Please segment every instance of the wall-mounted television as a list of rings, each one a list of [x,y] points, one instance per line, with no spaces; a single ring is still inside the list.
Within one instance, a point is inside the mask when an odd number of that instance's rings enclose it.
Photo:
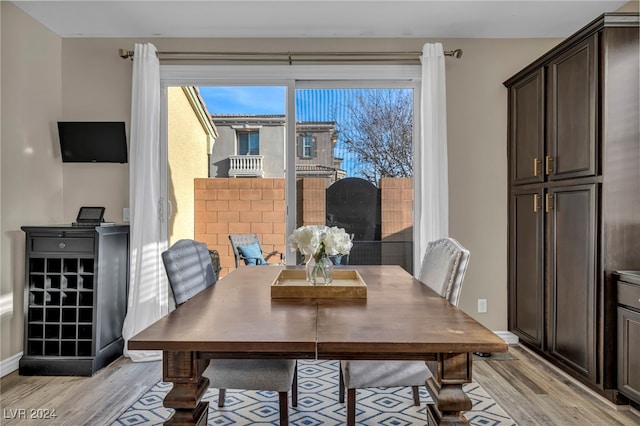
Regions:
[[[127,163],[127,148],[125,126],[125,122],[58,122],[59,137],[63,162],[86,162],[97,163],[101,162],[112,163]]]

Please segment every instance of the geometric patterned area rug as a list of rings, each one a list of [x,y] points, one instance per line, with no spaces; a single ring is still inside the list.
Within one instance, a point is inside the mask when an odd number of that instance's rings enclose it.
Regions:
[[[346,404],[338,403],[338,361],[298,360],[298,407],[289,406],[289,423],[294,426],[341,425],[346,424]],[[424,387],[420,387],[421,407],[414,406],[410,388],[359,389],[357,392],[356,423],[362,425],[404,426],[426,424],[426,404],[432,401]],[[217,406],[218,389],[209,388],[202,400],[209,400],[208,426],[237,425],[279,425],[278,396],[276,392],[260,391],[227,390],[225,404],[221,410]],[[172,414],[173,410],[164,408],[162,403],[165,396],[172,387],[171,383],[159,382],[119,417],[114,424],[126,426],[139,425],[161,425]],[[496,426],[515,425],[515,423],[481,386],[474,382],[465,385],[464,390],[473,402],[473,409],[464,413],[471,425],[482,426]]]

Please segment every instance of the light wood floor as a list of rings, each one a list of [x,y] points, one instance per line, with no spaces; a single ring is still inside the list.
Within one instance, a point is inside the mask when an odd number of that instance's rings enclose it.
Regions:
[[[150,387],[161,379],[161,362],[143,363],[132,363],[127,359],[121,358],[114,363],[100,371],[91,378],[19,376],[16,371],[0,379],[0,405],[2,409],[0,425],[89,425],[94,426],[109,425]],[[517,346],[511,346],[511,352],[516,359],[510,360],[490,360],[474,362],[474,378],[519,425],[556,425],[560,426],[583,425],[640,425],[640,418],[628,411],[617,411],[612,405],[588,392],[527,351]],[[39,420],[15,419],[16,409],[25,409],[28,416],[31,409],[55,409],[56,418]]]
[[[517,345],[510,347],[510,351],[518,360],[473,362],[473,377],[513,419],[519,425],[596,426],[631,425],[640,425],[640,417],[628,411],[617,410],[613,404],[587,390],[549,364],[527,350]]]

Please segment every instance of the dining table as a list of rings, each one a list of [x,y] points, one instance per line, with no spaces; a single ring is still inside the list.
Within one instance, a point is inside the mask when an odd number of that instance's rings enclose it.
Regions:
[[[350,360],[424,360],[433,375],[425,384],[434,402],[428,406],[425,424],[453,425],[468,424],[463,412],[471,409],[472,404],[462,386],[472,381],[473,352],[507,352],[508,346],[505,341],[467,314],[450,303],[399,266],[391,265],[348,266],[356,270],[366,286],[366,298],[304,298],[273,298],[271,289],[283,270],[299,268],[290,266],[268,266],[240,267],[128,340],[128,350],[162,350],[163,381],[174,383],[164,400],[164,406],[176,410],[165,424],[207,424],[208,402],[202,400],[210,381],[202,375],[211,358]]]

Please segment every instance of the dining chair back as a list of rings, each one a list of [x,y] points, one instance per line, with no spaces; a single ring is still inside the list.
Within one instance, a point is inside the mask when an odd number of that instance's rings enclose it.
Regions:
[[[280,421],[281,426],[288,425],[288,391],[292,389],[292,405],[297,407],[297,362],[293,360],[267,359],[212,359],[203,374],[209,381],[210,386],[219,389],[218,406],[223,408],[225,400],[226,389],[242,389],[246,390],[275,391],[279,393]],[[176,304],[178,307],[217,282],[217,277],[213,269],[211,257],[206,244],[192,240],[184,239],[178,241],[162,254],[162,258]]]
[[[196,295],[205,289],[216,283],[217,277],[212,265],[210,254],[207,248],[206,244],[188,239],[181,239],[175,243],[161,255],[176,305],[180,305]]]
[[[363,388],[396,387],[411,387],[415,406],[419,406],[420,402],[418,386],[423,386],[428,378],[432,376],[424,361],[341,361],[340,376],[339,402],[344,402],[345,388],[347,392],[347,426],[355,426],[356,389]],[[470,254],[461,244],[452,238],[444,238],[429,243],[424,256],[419,276],[419,280],[445,298],[453,305],[457,306]]]
[[[470,252],[466,249],[455,239],[448,237],[433,241],[428,243],[419,274],[418,279],[431,288],[452,304],[458,306],[463,281],[469,260]]]

